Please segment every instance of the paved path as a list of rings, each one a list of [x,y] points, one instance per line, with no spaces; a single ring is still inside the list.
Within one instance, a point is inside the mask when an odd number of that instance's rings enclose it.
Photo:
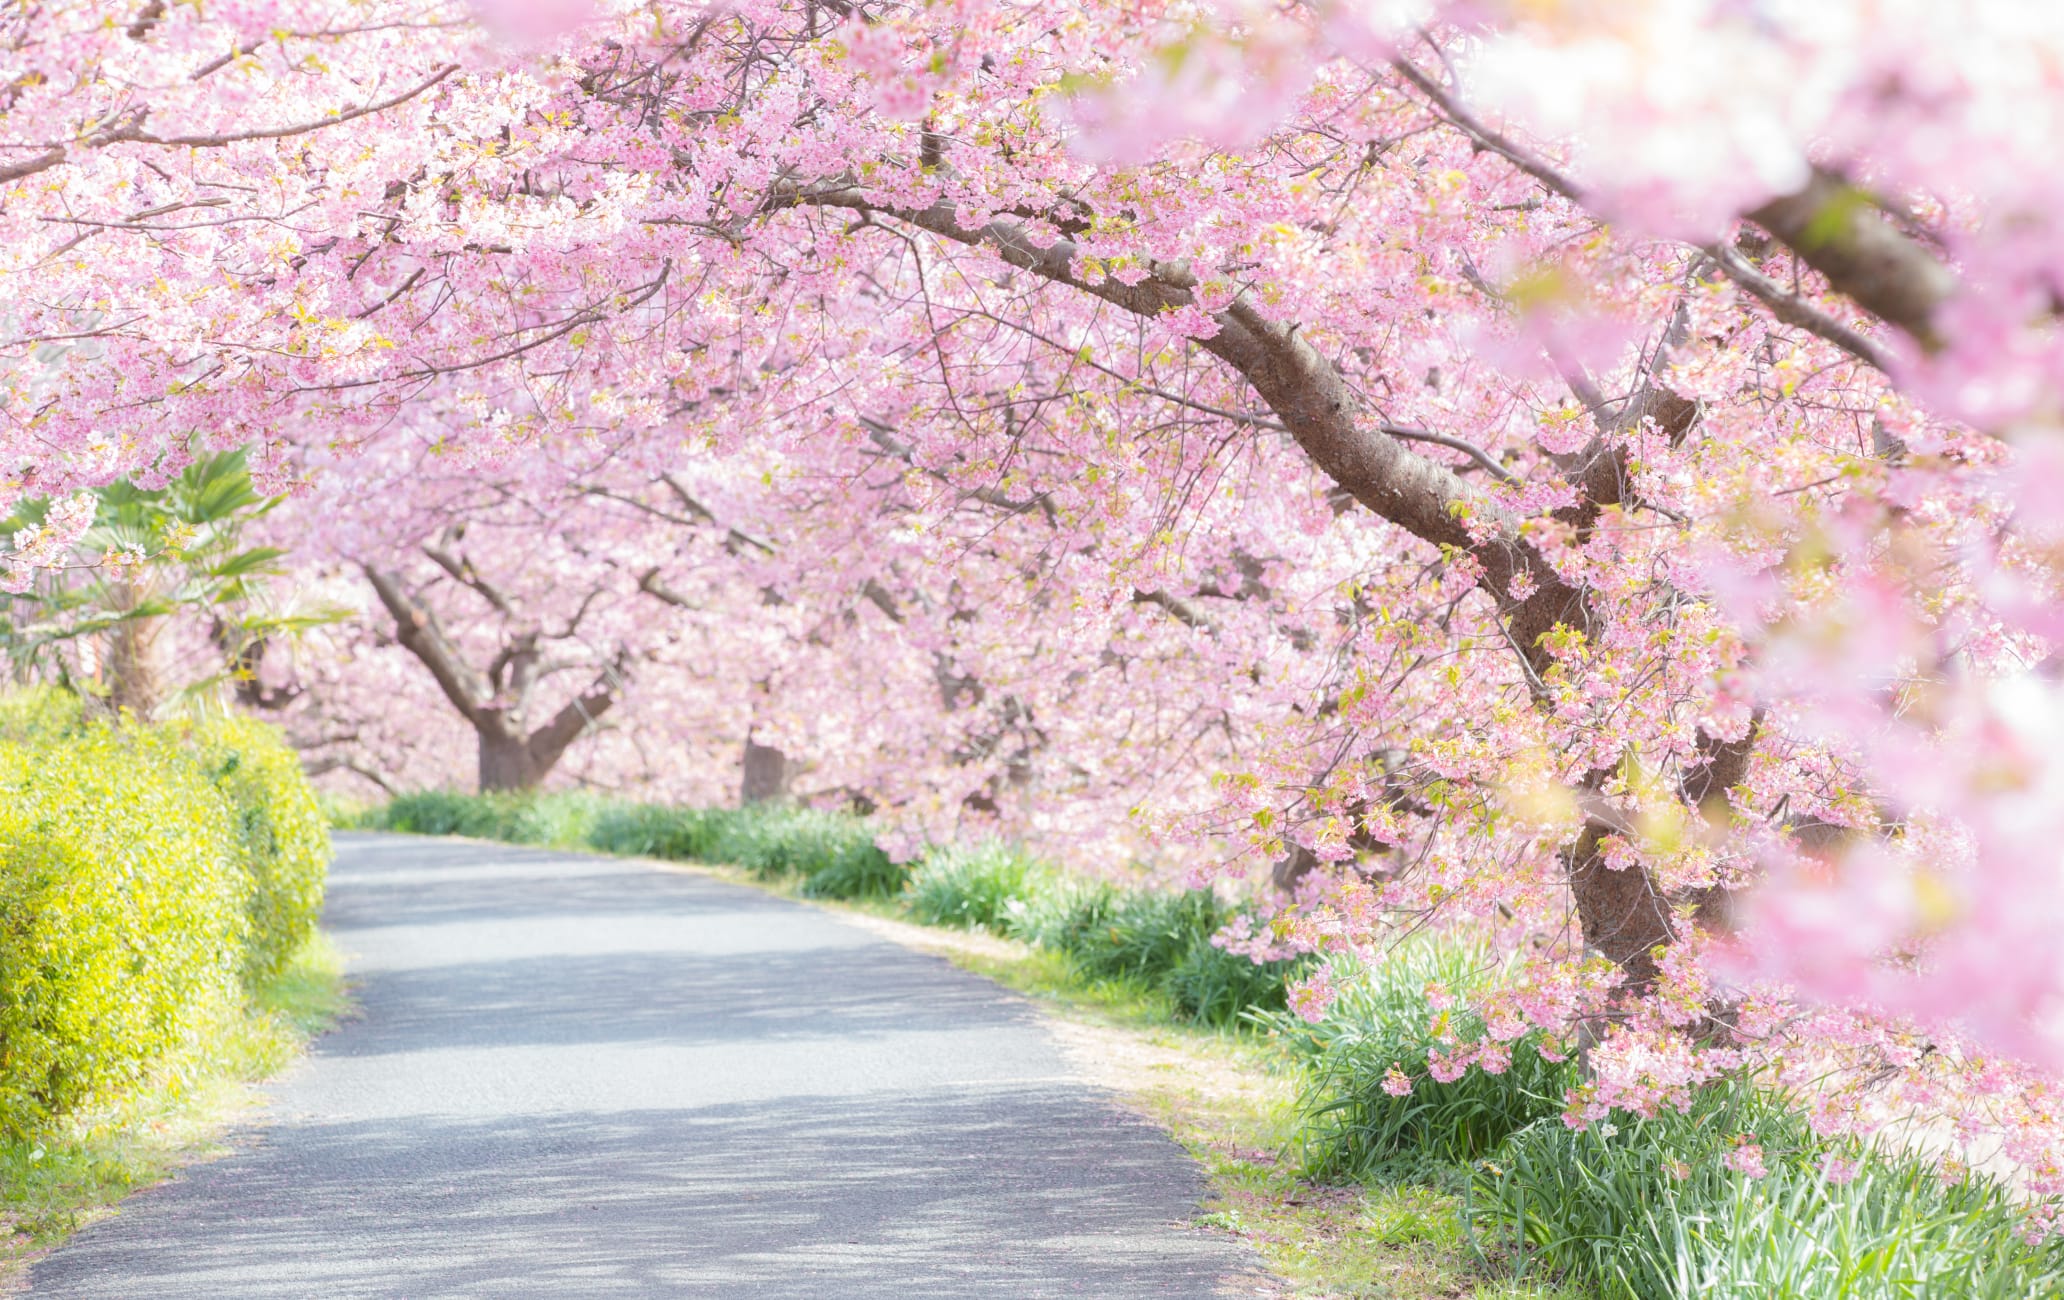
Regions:
[[[218,1300],[234,1297],[1036,1297],[1205,1298],[1251,1261],[1225,1239],[1187,1225],[1204,1185],[1179,1148],[1075,1080],[1027,1007],[986,982],[815,910],[742,888],[629,862],[460,842],[341,835],[327,919],[349,959],[364,1013],[318,1043],[312,1060],[277,1084],[263,1127],[240,1139],[237,1152],[138,1196],[34,1268],[32,1296]]]

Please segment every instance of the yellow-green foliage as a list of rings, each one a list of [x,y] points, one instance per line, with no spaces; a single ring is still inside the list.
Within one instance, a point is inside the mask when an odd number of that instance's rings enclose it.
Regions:
[[[39,689],[0,694],[0,740],[53,739],[82,728],[81,703],[78,697],[62,691]]]
[[[248,909],[249,931],[245,974],[247,981],[263,980],[278,972],[312,931],[324,890],[331,851],[327,821],[295,755],[274,728],[243,716],[224,716],[198,724],[193,733],[206,769],[232,808],[241,849],[240,863],[249,879]]]
[[[219,1030],[240,1009],[240,975],[276,968],[275,944],[307,932],[319,902],[325,839],[304,782],[278,765],[277,743],[258,739],[253,724],[209,724],[199,728],[87,722],[62,698],[39,693],[0,702],[0,1138],[29,1136],[88,1100],[136,1081],[201,1035]],[[280,803],[253,817],[248,809],[277,795]]]

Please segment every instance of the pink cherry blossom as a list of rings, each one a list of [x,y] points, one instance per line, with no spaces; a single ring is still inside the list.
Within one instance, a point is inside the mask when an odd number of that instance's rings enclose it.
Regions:
[[[1380,959],[1401,930],[1455,928],[1490,951],[1497,978],[1440,1010],[1453,1039],[1428,1067],[1445,1082],[1529,1035],[1549,1054],[1591,1044],[1570,1122],[1671,1108],[1738,1070],[1791,1090],[1822,1133],[1860,1138],[1948,1115],[1960,1147],[2013,1161],[2036,1208],[2064,1191],[2054,1072],[2064,1066],[2064,872],[2059,431],[2064,345],[2052,318],[2064,253],[2054,142],[2064,124],[2064,10],[2045,5],[1880,3],[1491,6],[1422,0],[1295,7],[944,3],[851,14],[764,0],[464,8],[374,0],[115,6],[60,0],[0,20],[13,63],[0,109],[0,503],[57,502],[0,557],[11,590],[90,564],[76,491],[120,480],[162,485],[204,447],[248,446],[301,600],[353,615],[267,652],[237,693],[288,722],[314,770],[340,789],[547,782],[704,803],[741,795],[748,768],[794,799],[864,810],[899,855],[942,839],[1003,834],[1078,866],[1218,889],[1262,908],[1227,950]],[[1324,965],[1293,993],[1300,1014],[1322,1017],[1336,993]]]
[[[1749,1179],[1761,1179],[1767,1175],[1762,1145],[1752,1140],[1743,1140],[1736,1143],[1722,1158],[1722,1164]]]

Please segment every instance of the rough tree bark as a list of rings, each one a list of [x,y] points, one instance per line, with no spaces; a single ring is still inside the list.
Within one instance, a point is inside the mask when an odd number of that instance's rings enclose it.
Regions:
[[[792,774],[786,754],[779,748],[760,744],[750,733],[745,742],[742,759],[741,805],[783,801],[787,798]]]
[[[129,580],[111,583],[111,607],[115,613],[128,615],[107,630],[102,672],[109,691],[108,706],[117,713],[127,709],[143,720],[154,716],[167,697],[166,675],[161,637],[166,625],[161,616],[139,616],[134,612],[148,600],[150,593]]]
[[[108,630],[104,672],[109,688],[108,706],[116,711],[129,710],[142,719],[152,718],[165,701],[165,680],[159,643],[164,621],[156,616],[125,619]]]

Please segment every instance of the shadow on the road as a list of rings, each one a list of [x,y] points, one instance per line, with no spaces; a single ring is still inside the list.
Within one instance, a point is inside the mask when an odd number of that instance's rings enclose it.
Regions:
[[[364,1021],[322,1045],[323,1054],[361,1056],[463,1045],[476,1048],[660,1041],[682,1044],[947,1031],[1026,1025],[1029,1009],[988,982],[960,975],[941,959],[896,948],[792,902],[698,875],[660,871],[636,863],[529,848],[383,836],[353,839],[375,852],[342,855],[325,920],[348,949],[372,946],[371,960],[355,960],[354,984]],[[599,936],[608,942],[601,951],[566,946]],[[384,946],[405,947],[408,961],[387,962]],[[399,928],[412,932],[391,946],[381,941]]]
[[[365,1028],[324,1045],[323,1052],[360,1055],[425,1049],[460,1042],[482,1047],[660,1040],[690,1043],[835,1035],[848,1037],[903,1032],[937,1032],[1027,1023],[1033,1018],[1023,1004],[981,981],[965,980],[941,987],[941,960],[872,946],[752,954],[749,959],[701,957],[677,952],[537,956],[368,973],[357,979],[357,996],[367,1015]]]
[[[779,912],[796,906],[787,900],[703,876],[658,870],[646,863],[525,846],[465,843],[435,838],[354,833],[338,836],[339,856],[325,922],[331,926],[433,924],[483,919],[502,921],[527,916],[574,918],[582,915],[621,913],[627,897],[636,897],[642,909],[657,915],[700,914],[715,910],[745,914]],[[353,846],[376,849],[374,854],[351,853]]]
[[[1170,1231],[1194,1213],[1202,1181],[1173,1163],[1163,1135],[1076,1092],[1017,1088],[980,1095],[883,1096],[465,1123],[431,1119],[295,1127],[289,1143],[257,1145],[131,1203],[147,1222],[117,1236],[93,1229],[35,1271],[35,1294],[56,1297],[632,1296],[843,1297],[1206,1297],[1241,1258],[1225,1241],[1201,1230]]]

